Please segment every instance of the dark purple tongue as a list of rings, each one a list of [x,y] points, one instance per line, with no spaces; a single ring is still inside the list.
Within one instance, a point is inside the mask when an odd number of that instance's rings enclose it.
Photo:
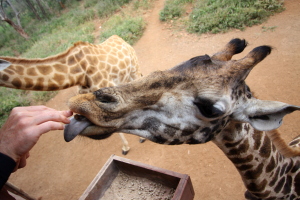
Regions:
[[[78,115],[74,115],[76,116],[70,118],[71,122],[65,126],[64,133],[64,138],[66,142],[70,142],[72,140],[84,130],[84,129],[92,124],[89,120],[82,116],[78,117]]]

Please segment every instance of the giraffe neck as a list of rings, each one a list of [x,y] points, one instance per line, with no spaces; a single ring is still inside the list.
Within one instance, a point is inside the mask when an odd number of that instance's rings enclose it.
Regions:
[[[29,90],[46,91],[50,91],[64,89],[75,85],[79,85],[83,81],[84,77],[83,70],[80,65],[76,60],[80,53],[79,51],[75,56],[71,56],[68,54],[62,54],[55,57],[51,57],[43,59],[25,59],[6,57],[0,57],[0,58],[5,60],[11,62],[11,66],[8,68],[0,72],[0,86],[12,88],[17,89]]]
[[[300,156],[288,158],[282,155],[271,140],[266,132],[261,132],[253,129],[253,127],[246,123],[233,123],[228,125],[224,131],[217,136],[213,141],[226,155],[236,167],[239,172],[248,191],[246,192],[245,196],[250,199],[267,199],[273,197],[286,199],[290,199],[291,195],[299,196],[300,194],[296,194],[292,192],[296,193],[297,189],[293,190],[297,186],[300,193],[300,184],[296,182],[300,180]],[[291,174],[298,173],[296,178]]]

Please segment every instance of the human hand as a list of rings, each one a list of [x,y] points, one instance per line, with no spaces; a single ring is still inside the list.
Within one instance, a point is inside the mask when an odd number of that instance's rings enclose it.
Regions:
[[[17,107],[12,110],[7,120],[0,130],[0,152],[7,155],[17,162],[17,168],[23,168],[26,164],[26,159],[28,158],[30,149],[36,144],[39,138],[42,134],[47,132],[51,130],[60,130],[64,129],[64,124],[68,124],[70,122],[68,118],[72,115],[72,111],[58,111],[54,109],[43,106],[31,106],[27,107]]]

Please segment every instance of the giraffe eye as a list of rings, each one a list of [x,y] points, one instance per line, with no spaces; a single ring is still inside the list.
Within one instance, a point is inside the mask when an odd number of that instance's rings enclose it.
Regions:
[[[95,92],[94,93],[94,94],[99,102],[104,103],[113,103],[117,102],[117,100],[113,95],[107,94],[104,93],[99,90]]]
[[[224,112],[218,108],[218,107],[214,105],[214,103],[209,100],[205,99],[202,99],[198,98],[194,103],[198,108],[200,112],[204,117],[209,118],[215,118],[224,115]]]
[[[101,102],[104,103],[114,103],[118,101],[112,96],[110,95],[103,95],[99,97],[96,98]]]

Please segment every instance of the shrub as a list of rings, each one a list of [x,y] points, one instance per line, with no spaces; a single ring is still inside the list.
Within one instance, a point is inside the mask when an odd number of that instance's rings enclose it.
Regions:
[[[206,0],[204,1],[198,1],[190,16],[188,24],[188,31],[192,32],[201,33],[210,32],[215,33],[224,32],[232,28],[240,29],[243,30],[247,26],[252,26],[261,23],[274,13],[283,11],[283,5],[281,1],[275,0],[250,0],[240,1],[228,0],[224,1],[220,0]]]

